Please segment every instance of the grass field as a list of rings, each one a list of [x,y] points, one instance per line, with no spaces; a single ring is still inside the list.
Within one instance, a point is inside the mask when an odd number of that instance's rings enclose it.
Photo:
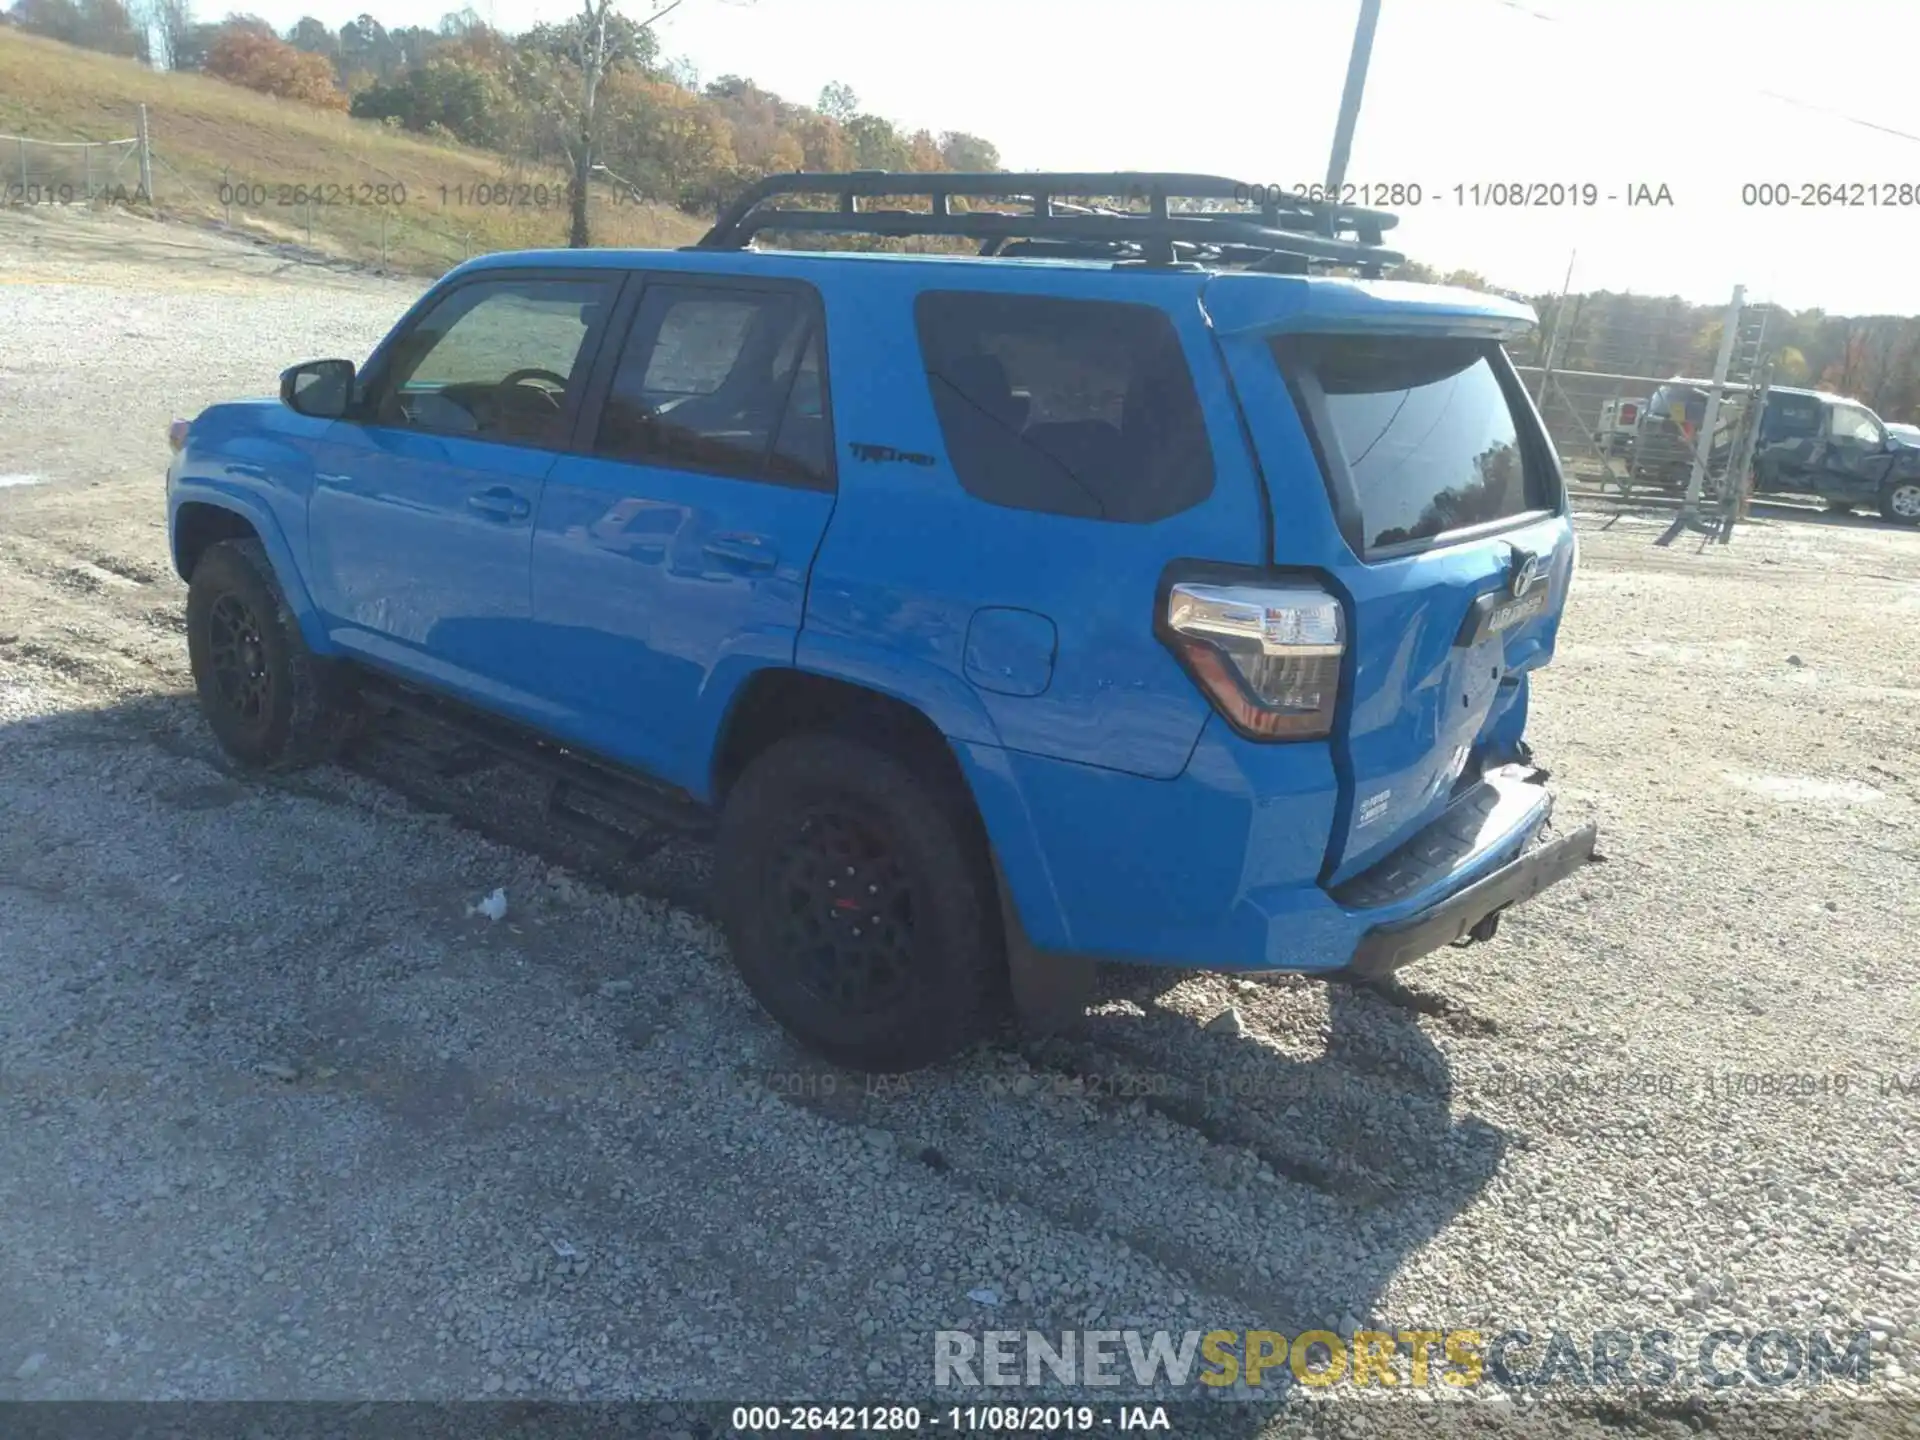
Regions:
[[[147,105],[153,156],[155,209],[168,216],[214,220],[265,238],[293,241],[368,262],[382,257],[395,269],[437,274],[470,254],[566,243],[565,175],[521,166],[501,155],[431,142],[382,126],[255,93],[203,75],[152,71],[139,64],[0,28],[0,133],[53,141],[125,139],[136,131],[138,105]],[[670,207],[618,202],[596,193],[591,214],[592,234],[598,244],[641,247],[682,245],[698,237],[705,224]],[[26,146],[27,176],[41,185],[59,177],[57,152]],[[0,185],[21,183],[21,146],[0,140]],[[112,181],[133,192],[139,180],[130,163]],[[318,197],[306,204],[301,189]]]

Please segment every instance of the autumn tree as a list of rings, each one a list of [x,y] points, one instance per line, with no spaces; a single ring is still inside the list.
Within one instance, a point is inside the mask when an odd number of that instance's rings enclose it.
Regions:
[[[509,150],[519,136],[522,106],[502,75],[485,66],[449,56],[436,58],[390,84],[369,86],[352,97],[351,112],[355,118],[395,121],[408,130],[449,137],[477,148]]]
[[[850,86],[842,82],[829,82],[821,91],[814,108],[822,115],[842,124],[851,119],[859,110],[858,98]]]
[[[8,15],[23,30],[87,49],[145,60],[149,58],[149,44],[145,28],[137,25],[121,0],[17,0]]]
[[[304,16],[286,32],[285,39],[299,51],[323,56],[332,64],[338,57],[340,47],[338,37],[321,21],[311,16]]]
[[[581,10],[562,25],[538,24],[522,41],[516,80],[555,113],[559,138],[567,156],[572,177],[568,245],[577,248],[590,244],[587,205],[589,186],[598,162],[601,89],[610,72],[622,66],[651,64],[657,57],[657,41],[651,27],[684,4],[684,0],[671,0],[640,21],[631,20],[616,9],[617,0],[580,0]]]
[[[947,131],[939,135],[938,146],[945,169],[964,172],[993,172],[1002,168],[999,152],[991,142],[964,132]]]
[[[236,85],[329,110],[346,111],[349,107],[348,97],[336,86],[332,66],[321,56],[302,52],[256,23],[236,19],[223,26],[210,45],[204,67],[206,72]]]

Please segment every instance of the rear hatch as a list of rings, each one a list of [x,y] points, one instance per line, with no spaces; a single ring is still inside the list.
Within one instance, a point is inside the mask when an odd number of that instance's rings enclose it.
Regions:
[[[1575,546],[1554,451],[1500,344],[1532,327],[1532,311],[1497,297],[1425,286],[1228,274],[1210,280],[1204,300],[1242,404],[1268,489],[1276,566],[1312,567],[1345,602],[1351,628],[1333,746],[1342,791],[1323,878],[1332,885],[1361,871],[1439,815],[1462,775],[1509,756],[1525,719],[1526,674],[1550,659],[1573,565]]]

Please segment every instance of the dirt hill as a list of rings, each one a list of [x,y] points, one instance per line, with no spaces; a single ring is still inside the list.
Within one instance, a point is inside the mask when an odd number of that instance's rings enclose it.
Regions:
[[[170,217],[215,221],[263,238],[307,243],[334,253],[410,271],[437,274],[470,254],[564,243],[567,223],[564,175],[527,169],[497,154],[435,143],[396,130],[252,92],[203,75],[152,71],[137,62],[83,50],[0,26],[0,133],[53,142],[123,140],[136,134],[138,106],[148,106],[155,210]],[[0,140],[0,201],[43,203],[85,190],[87,153],[8,140]],[[642,247],[683,245],[701,234],[703,222],[667,207],[594,196],[593,237],[600,244]],[[140,178],[129,156],[94,150],[91,159],[93,186],[134,193]]]

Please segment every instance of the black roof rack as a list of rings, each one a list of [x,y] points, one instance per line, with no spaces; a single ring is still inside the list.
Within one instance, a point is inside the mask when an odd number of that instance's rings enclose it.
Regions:
[[[1354,266],[1371,277],[1404,260],[1403,254],[1382,247],[1382,234],[1399,222],[1390,212],[1329,204],[1216,176],[1154,172],[898,172],[871,170],[840,173],[793,173],[768,176],[752,185],[724,211],[694,249],[744,250],[762,233],[860,234],[889,237],[942,236],[979,239],[981,254],[1100,258],[1161,267],[1190,262],[1302,273],[1315,264]],[[862,199],[926,197],[927,211],[861,208]],[[952,209],[954,197],[1025,201],[1024,209]],[[834,203],[831,209],[785,208],[773,203],[783,197],[825,197]],[[1196,208],[1174,202],[1231,201],[1242,209]],[[1103,204],[1063,202],[1067,196]]]

